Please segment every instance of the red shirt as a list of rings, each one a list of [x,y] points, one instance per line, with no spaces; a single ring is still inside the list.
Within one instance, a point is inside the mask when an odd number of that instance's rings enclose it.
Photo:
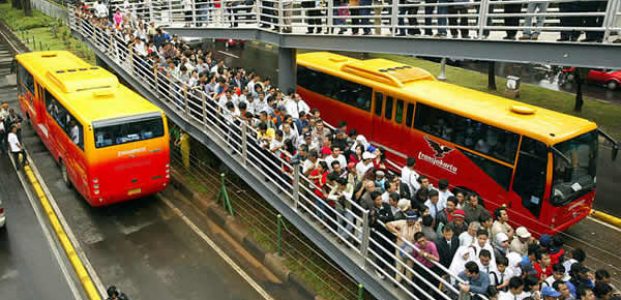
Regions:
[[[551,264],[544,269],[542,269],[540,264],[537,262],[536,262],[532,264],[537,273],[537,278],[542,279],[540,278],[546,278],[552,275],[553,271],[552,266],[552,264]]]
[[[309,175],[309,177],[313,177],[316,176],[321,175],[321,177],[312,179],[315,186],[314,190],[315,196],[316,194],[319,198],[324,199],[325,197],[322,189],[325,184],[326,184],[327,180],[327,176],[328,172],[326,171],[325,171],[321,174],[320,174],[318,169],[314,169]]]

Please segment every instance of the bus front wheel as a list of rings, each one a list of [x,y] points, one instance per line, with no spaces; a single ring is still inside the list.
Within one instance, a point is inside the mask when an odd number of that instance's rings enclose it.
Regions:
[[[68,175],[66,167],[63,161],[60,162],[61,173],[63,181],[68,188],[71,188],[71,183],[69,178]]]

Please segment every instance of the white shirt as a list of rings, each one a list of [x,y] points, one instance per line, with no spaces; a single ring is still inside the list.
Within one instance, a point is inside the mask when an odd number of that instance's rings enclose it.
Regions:
[[[71,128],[71,137],[73,142],[77,145],[80,143],[80,131],[78,126],[76,125]]]
[[[440,203],[439,199],[434,208],[434,206],[430,199],[428,199],[424,204],[429,208],[429,212],[431,216],[435,219],[436,219],[437,213],[443,210],[444,208],[444,206]]]
[[[475,240],[473,236],[471,236],[466,230],[459,235],[460,246],[468,246],[473,245]]]
[[[288,114],[292,116],[295,120],[299,118],[299,114],[302,110],[303,111],[307,113],[310,111],[310,107],[306,104],[304,100],[295,101],[295,100],[288,98],[287,98],[284,103],[285,106]]]
[[[522,300],[528,297],[530,295],[528,294],[522,291],[522,293],[518,295],[514,295],[509,291],[505,291],[507,292],[500,292],[498,298],[498,300]]]
[[[108,9],[105,4],[101,3],[94,4],[95,14],[98,18],[104,18],[108,16]]]
[[[401,181],[407,184],[412,194],[417,190],[420,188],[420,183],[418,182],[419,174],[414,170],[407,166],[404,166],[401,171]]]
[[[342,168],[344,168],[347,166],[347,162],[345,158],[342,154],[339,154],[336,158],[331,155],[328,155],[325,159],[326,162],[330,171],[333,171],[331,163],[336,160],[337,161],[339,162]]]
[[[371,162],[366,165],[365,165],[363,161],[361,161],[356,164],[356,171],[359,178],[363,178],[367,171],[373,167],[373,163]]]
[[[145,44],[141,41],[140,43],[135,43],[133,49],[136,54],[140,56],[145,57],[148,55]]]
[[[452,192],[448,189],[446,191],[442,191],[438,189],[439,194],[439,198],[438,203],[444,207],[446,207],[447,200],[450,196],[454,196]]]
[[[12,132],[11,131],[8,135],[8,141],[10,148],[11,152],[20,152],[21,150],[21,146],[19,142],[18,138],[16,134]]]
[[[301,172],[305,173],[309,172],[309,171],[314,169],[319,161],[318,159],[314,164],[310,159],[306,159],[303,163],[303,171]]]

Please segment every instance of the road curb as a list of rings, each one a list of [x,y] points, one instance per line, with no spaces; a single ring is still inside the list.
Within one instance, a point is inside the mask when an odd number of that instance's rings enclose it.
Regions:
[[[311,288],[289,269],[284,264],[284,260],[276,254],[265,250],[249,235],[245,227],[241,224],[233,217],[228,215],[225,210],[216,204],[213,199],[206,199],[197,193],[189,190],[180,175],[173,173],[171,180],[172,185],[178,189],[180,193],[192,202],[205,210],[208,218],[220,226],[249,252],[254,257],[258,260],[278,278],[285,284],[290,285],[311,299],[319,300],[323,299]]]
[[[621,228],[621,218],[605,213],[600,211],[592,210],[590,215],[594,218],[610,225],[619,228]]]

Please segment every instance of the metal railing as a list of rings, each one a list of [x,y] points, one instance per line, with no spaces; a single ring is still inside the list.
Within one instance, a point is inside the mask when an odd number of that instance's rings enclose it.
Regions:
[[[621,0],[583,0],[579,1],[557,0],[510,0],[506,1],[490,0],[391,1],[387,0],[380,1],[362,0],[358,6],[348,5],[343,1],[329,1],[303,0],[298,1],[268,0],[242,1],[238,0],[204,1],[162,1],[132,2],[128,5],[112,3],[111,5],[145,20],[153,21],[162,26],[199,28],[204,27],[217,28],[221,27],[268,28],[284,34],[364,34],[373,36],[412,37],[424,35],[434,35],[440,37],[451,37],[486,39],[518,38],[529,40],[557,40],[577,41],[582,33],[586,33],[586,41],[607,43],[612,40],[609,36],[621,33]]]
[[[129,46],[108,27],[100,28],[94,25],[87,19],[70,14],[70,23],[72,30],[80,35],[146,87],[180,117],[199,128],[223,149],[229,149],[232,157],[248,169],[253,171],[254,176],[265,181],[269,188],[279,195],[279,199],[288,205],[327,239],[336,245],[337,242],[345,244],[339,249],[353,261],[358,262],[362,269],[373,277],[374,270],[384,274],[395,287],[394,294],[417,299],[433,298],[433,293],[443,299],[452,299],[461,293],[450,282],[464,282],[437,262],[433,262],[436,269],[441,270],[436,273],[415,259],[411,253],[402,253],[403,259],[397,257],[400,251],[393,251],[401,248],[391,239],[384,236],[380,231],[384,225],[379,220],[372,224],[373,217],[368,210],[362,208],[355,202],[348,200],[345,209],[335,209],[314,194],[316,187],[310,179],[300,175],[299,166],[290,162],[290,157],[273,153],[262,147],[256,137],[256,131],[244,121],[231,116],[210,97],[201,90],[193,89],[143,58],[135,54]],[[402,275],[402,281],[398,281],[392,275],[398,273],[397,266],[413,274],[413,279]],[[422,276],[417,270],[430,273],[431,277]],[[416,246],[409,241],[404,240],[411,248],[417,250]],[[439,290],[437,283],[444,288]]]

